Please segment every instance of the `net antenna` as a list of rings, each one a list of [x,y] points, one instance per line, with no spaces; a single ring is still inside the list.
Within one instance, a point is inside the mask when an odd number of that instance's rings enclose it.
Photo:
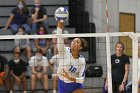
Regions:
[[[105,9],[106,13],[106,21],[107,29],[106,42],[106,46],[107,60],[107,72],[108,86],[108,93],[112,93],[112,78],[111,71],[112,73],[111,68],[111,59],[110,55],[111,57],[110,44],[110,38],[109,25],[109,19],[108,6],[108,0],[106,0],[105,5],[106,3],[105,7],[106,5],[106,11]],[[103,3],[103,0],[102,1]]]

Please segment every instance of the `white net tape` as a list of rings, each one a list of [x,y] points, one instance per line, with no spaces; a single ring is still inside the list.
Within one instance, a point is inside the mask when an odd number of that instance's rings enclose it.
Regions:
[[[121,33],[117,32],[115,33],[88,33],[84,34],[86,33],[82,34],[83,33],[79,34],[69,34],[55,35],[57,34],[49,35],[6,35],[0,36],[0,39],[29,39],[44,38],[55,38],[59,36],[66,37],[105,37],[109,35],[110,36],[133,36],[133,33],[131,32],[123,32]]]

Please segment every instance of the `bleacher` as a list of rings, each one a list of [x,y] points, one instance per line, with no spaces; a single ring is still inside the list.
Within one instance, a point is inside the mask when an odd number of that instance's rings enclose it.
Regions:
[[[46,6],[48,18],[49,24],[49,30],[50,34],[54,29],[56,29],[57,22],[56,21],[54,17],[55,10],[59,7],[61,7],[62,6],[67,8],[68,10],[69,8],[69,2],[66,0],[42,0],[42,4],[45,8]],[[15,8],[16,4],[17,4],[17,0],[1,0],[0,3],[0,28],[4,27],[6,23],[13,8]],[[6,42],[4,40],[0,41],[1,48],[0,46],[1,53],[5,53],[8,52],[9,54],[10,50],[12,53],[13,47],[13,40],[6,40]],[[75,28],[73,28],[69,27],[69,21],[67,21],[64,23],[66,27],[67,32],[68,30],[69,32],[70,33],[75,33]],[[27,6],[28,6],[29,10],[30,12],[30,10],[34,5],[34,1],[32,0],[25,0]],[[12,29],[8,29],[5,31],[0,30],[0,35],[12,35],[11,30]],[[8,58],[9,60],[9,57]]]
[[[50,32],[54,30],[55,29],[56,29],[57,22],[56,21],[54,17],[54,13],[57,8],[62,6],[67,8],[68,10],[69,8],[69,0],[42,0],[42,5],[47,8],[48,19],[50,28],[49,29]],[[0,28],[3,28],[5,25],[9,17],[11,10],[16,6],[17,2],[17,0],[0,0]],[[12,58],[12,52],[14,47],[14,43],[13,40],[0,40],[0,54],[4,56],[9,60]],[[85,88],[85,93],[92,93],[89,91],[93,91],[93,89],[94,89],[94,93],[99,93],[98,89],[102,90],[100,89],[103,88],[98,86],[101,85],[104,79],[101,79],[101,83],[95,82],[100,80],[97,78],[94,80],[93,80],[90,78],[86,78],[85,85],[86,85]],[[74,33],[76,32],[76,28],[75,27],[71,27],[69,24],[69,19],[64,25],[66,26],[66,30],[70,32],[68,33]],[[27,7],[28,5],[29,10],[33,7],[34,3],[33,0],[25,0]],[[10,29],[6,30],[8,31],[4,31],[0,30],[0,35],[12,35],[12,34]],[[42,93],[43,86],[39,84],[41,83],[39,81],[38,83],[37,92],[35,93]],[[49,79],[49,93],[52,93],[52,79]],[[13,93],[22,93],[21,91],[19,92],[18,90],[21,90],[16,86],[14,86],[16,91]],[[30,79],[28,79],[28,91],[29,89],[28,93],[30,93]],[[0,93],[5,93],[4,90],[4,88],[0,87]],[[86,52],[83,53],[87,58],[88,54],[87,52]],[[101,91],[99,92],[101,93]],[[88,61],[88,58],[87,59]],[[93,87],[94,85],[94,88]]]
[[[67,8],[67,10],[69,5],[68,0],[42,0],[42,5],[47,8],[48,19],[50,26],[56,26],[56,22],[57,23],[54,18],[54,13],[57,8],[63,6]],[[1,10],[0,17],[0,26],[5,26],[6,23],[12,9],[16,6],[17,2],[17,0],[1,0],[0,3],[0,12]],[[26,2],[27,7],[28,5],[29,10],[33,7],[34,3],[33,0],[25,0]],[[64,23],[66,24],[65,25],[69,26],[67,25],[69,25],[69,21],[68,21]]]

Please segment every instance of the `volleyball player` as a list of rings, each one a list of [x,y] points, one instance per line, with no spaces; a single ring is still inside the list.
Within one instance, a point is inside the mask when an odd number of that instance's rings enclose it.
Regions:
[[[58,92],[61,93],[84,93],[83,87],[85,72],[85,66],[86,64],[85,59],[81,54],[80,56],[79,51],[87,45],[85,40],[81,38],[74,38],[71,43],[71,48],[67,47],[65,47],[64,43],[64,39],[60,37],[57,39],[58,49],[58,53],[60,57],[63,57],[57,61],[59,61],[59,65],[57,73],[59,78],[58,81]],[[57,33],[58,35],[62,34],[63,24],[62,22],[58,22]]]

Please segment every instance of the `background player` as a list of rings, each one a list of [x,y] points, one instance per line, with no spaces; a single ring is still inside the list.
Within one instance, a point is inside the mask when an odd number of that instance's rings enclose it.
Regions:
[[[113,93],[125,93],[125,86],[127,83],[129,71],[129,63],[130,65],[129,57],[126,55],[125,55],[123,51],[124,51],[124,47],[123,43],[119,42],[117,44],[116,42],[115,50],[115,54],[111,55],[111,61],[112,77]],[[106,82],[105,87],[107,91],[108,82],[108,79],[106,79]]]

